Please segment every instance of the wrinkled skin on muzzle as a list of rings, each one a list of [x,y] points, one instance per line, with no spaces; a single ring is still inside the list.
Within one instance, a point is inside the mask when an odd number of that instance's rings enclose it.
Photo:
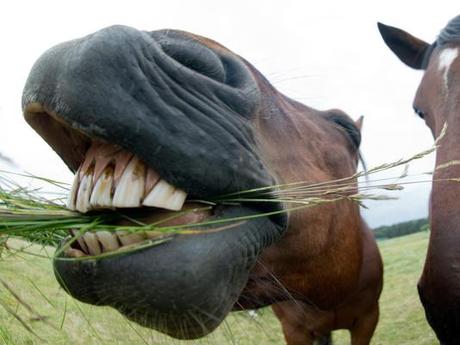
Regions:
[[[238,59],[222,48],[211,50],[185,33],[171,31],[145,32],[126,27],[115,26],[105,29],[83,38],[58,45],[47,52],[39,59],[32,70],[23,94],[23,107],[37,103],[92,138],[99,138],[118,145],[135,154],[152,167],[167,181],[186,190],[193,195],[207,197],[235,191],[235,186],[242,190],[274,182],[260,161],[254,141],[250,119],[259,103],[258,88],[247,67]],[[80,160],[62,157],[73,171],[77,170]],[[215,169],[221,165],[226,169]]]
[[[79,169],[92,142],[96,140],[115,145],[135,155],[164,180],[187,193],[189,199],[203,199],[274,184],[275,179],[265,166],[257,143],[253,120],[262,102],[258,84],[251,67],[243,60],[215,42],[183,32],[169,30],[152,32],[145,32],[122,26],[114,26],[99,31],[91,35],[55,46],[41,56],[32,69],[23,93],[23,108],[26,121],[50,144],[74,173]],[[245,285],[250,271],[262,250],[277,240],[286,228],[285,215],[275,215],[239,222],[222,231],[201,228],[205,233],[190,235],[179,235],[159,245],[144,247],[128,253],[96,259],[92,257],[70,258],[62,254],[54,262],[56,277],[65,290],[77,299],[90,304],[112,306],[132,320],[178,338],[188,339],[202,337],[217,327],[232,308]],[[277,202],[263,205],[218,206],[212,211],[211,219],[244,216],[283,209]]]

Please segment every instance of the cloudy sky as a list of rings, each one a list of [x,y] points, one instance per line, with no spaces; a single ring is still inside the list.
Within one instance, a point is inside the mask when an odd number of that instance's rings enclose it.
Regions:
[[[412,113],[411,101],[421,76],[420,72],[411,70],[398,61],[383,44],[376,27],[377,21],[403,28],[428,41],[434,40],[439,30],[459,11],[456,2],[424,2],[384,1],[236,1],[154,1],[85,1],[71,2],[14,0],[3,6],[0,16],[0,152],[14,159],[19,167],[35,174],[54,178],[63,181],[71,181],[71,174],[57,156],[23,121],[20,106],[22,88],[34,61],[48,48],[60,42],[82,36],[109,25],[122,24],[146,30],[169,28],[186,30],[215,39],[251,62],[281,91],[296,99],[318,109],[341,108],[355,119],[364,114],[362,152],[369,167],[406,157],[431,146],[432,138],[424,123]],[[366,219],[373,226],[426,216],[430,183],[413,185],[397,195],[399,200],[368,204],[370,209],[364,212]],[[410,172],[415,174],[432,170],[434,159],[426,159],[412,166]],[[383,177],[399,175],[397,171]]]

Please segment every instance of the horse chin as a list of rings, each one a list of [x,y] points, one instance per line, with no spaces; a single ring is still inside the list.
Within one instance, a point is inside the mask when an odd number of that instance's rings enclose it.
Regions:
[[[152,328],[176,338],[191,339],[202,337],[216,328],[231,310],[247,282],[249,273],[262,249],[280,233],[280,224],[266,216],[249,221],[233,224],[217,231],[204,228],[199,234],[189,235],[178,235],[153,244],[144,243],[127,251],[101,257],[89,256],[72,257],[63,253],[54,259],[54,270],[59,283],[67,292],[80,301],[95,305],[105,305],[114,307],[128,318],[144,326]],[[247,216],[257,214],[259,210],[238,206],[221,207],[212,219],[217,220],[222,218]]]

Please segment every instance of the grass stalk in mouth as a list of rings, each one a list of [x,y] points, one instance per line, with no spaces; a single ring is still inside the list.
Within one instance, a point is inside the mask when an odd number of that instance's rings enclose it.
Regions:
[[[16,173],[0,170],[0,240],[12,237],[20,238],[30,242],[46,245],[57,246],[69,237],[70,229],[75,234],[67,246],[88,231],[112,231],[141,232],[154,231],[162,235],[143,244],[149,246],[162,243],[176,234],[195,234],[200,232],[201,227],[217,226],[213,231],[221,231],[231,228],[232,224],[244,222],[258,217],[265,217],[287,212],[292,212],[345,199],[354,201],[362,205],[364,200],[387,200],[395,198],[380,194],[381,190],[390,191],[399,191],[409,184],[429,182],[432,180],[400,181],[408,176],[408,165],[414,161],[421,159],[435,152],[448,127],[444,126],[441,134],[431,148],[407,158],[380,165],[344,178],[316,183],[300,181],[257,188],[219,196],[206,200],[197,201],[203,206],[177,212],[151,224],[146,224],[123,213],[123,209],[107,212],[91,212],[84,214],[68,210],[65,206],[66,193],[70,190],[68,185],[54,180],[25,173]],[[162,223],[190,212],[211,210],[217,204],[275,203],[281,203],[285,206],[282,210],[237,217],[220,219],[212,219],[192,224],[166,226]],[[54,194],[44,192],[44,188],[23,187],[14,178],[25,178],[39,181],[46,186],[60,190]],[[404,167],[403,172],[394,178],[370,179],[371,175],[397,168]],[[438,169],[444,169],[460,163],[455,160],[438,166]],[[359,177],[366,177],[368,181],[358,182]],[[121,220],[130,225],[115,225]],[[458,182],[458,177],[444,180]]]

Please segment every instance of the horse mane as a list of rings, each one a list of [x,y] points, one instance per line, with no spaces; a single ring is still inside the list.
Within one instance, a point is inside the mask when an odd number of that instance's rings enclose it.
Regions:
[[[445,28],[442,30],[438,36],[437,41],[436,40],[437,45],[442,46],[451,43],[459,43],[460,41],[460,14],[449,21]]]
[[[431,55],[434,49],[452,43],[460,43],[460,14],[449,21],[445,28],[442,29],[437,38],[429,47],[425,52],[422,64],[422,69],[426,69],[428,65]]]

